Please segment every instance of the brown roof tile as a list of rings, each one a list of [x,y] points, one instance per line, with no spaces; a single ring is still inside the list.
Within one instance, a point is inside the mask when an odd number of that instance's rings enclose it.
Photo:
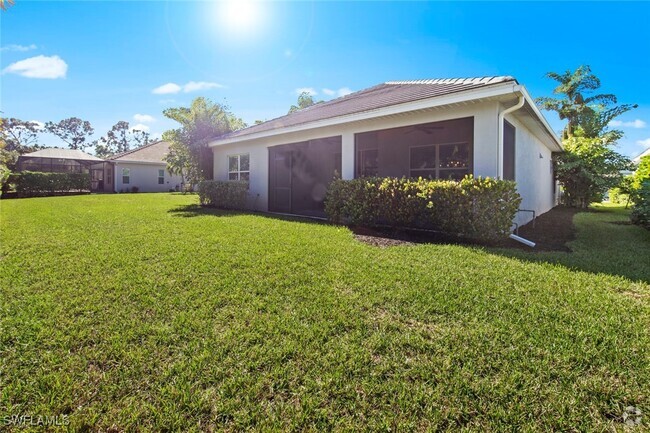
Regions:
[[[126,162],[130,161],[135,162],[153,162],[164,163],[163,157],[169,153],[169,143],[165,141],[157,141],[134,149],[130,150],[114,156],[109,160],[116,161],[122,161]]]
[[[498,76],[494,77],[401,81],[391,81],[329,101],[320,103],[275,119],[218,137],[217,139],[232,138],[314,122],[346,115],[360,113],[403,103],[411,102],[465,91],[516,80],[509,76]]]

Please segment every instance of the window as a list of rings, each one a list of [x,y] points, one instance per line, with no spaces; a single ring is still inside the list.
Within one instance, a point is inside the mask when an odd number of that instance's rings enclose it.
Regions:
[[[130,169],[128,168],[123,168],[122,171],[122,183],[125,184],[129,184],[130,182]]]
[[[378,176],[378,149],[366,149],[364,150],[359,150],[357,160],[358,164],[357,171],[358,176],[364,177],[367,176]]]
[[[470,160],[470,147],[468,143],[451,143],[447,144],[435,144],[424,146],[410,147],[410,176],[415,178],[419,177],[457,180],[461,179],[470,172],[469,162]]]
[[[427,177],[436,178],[436,155],[437,145],[428,145],[430,146],[411,147],[410,152],[410,176],[415,178],[420,177],[426,178]]]
[[[161,185],[165,183],[164,176],[165,169],[159,169],[158,172],[158,184]]]
[[[237,155],[232,155],[228,157],[229,161],[229,168],[228,179],[232,181],[240,180],[249,181],[250,171],[250,159],[249,154],[241,154]]]

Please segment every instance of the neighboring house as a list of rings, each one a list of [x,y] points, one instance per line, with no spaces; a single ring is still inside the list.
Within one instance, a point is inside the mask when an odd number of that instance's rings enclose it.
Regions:
[[[52,172],[89,173],[91,178],[90,191],[95,192],[112,192],[112,168],[111,164],[95,156],[87,154],[80,150],[53,148],[48,148],[26,154],[20,155],[17,164],[17,171]]]
[[[115,192],[125,192],[132,191],[135,187],[140,192],[164,192],[172,190],[179,191],[182,187],[182,178],[177,175],[172,175],[167,171],[164,157],[169,151],[169,143],[164,141],[157,141],[138,148],[110,157],[110,163],[114,166]]]
[[[534,210],[538,216],[557,204],[558,190],[553,174],[552,153],[562,151],[561,143],[523,86],[510,76],[387,82],[331,101],[320,103],[285,116],[218,137],[210,143],[214,156],[214,179],[219,180],[249,180],[249,207],[257,210],[304,215],[323,215],[323,201],[328,184],[335,176],[350,179],[362,176],[424,177],[459,179],[468,174],[514,180],[523,199],[521,209]],[[522,224],[533,218],[531,212],[519,212],[516,223]]]
[[[637,165],[640,163],[641,159],[642,158],[646,156],[650,156],[650,147],[648,148],[637,156],[632,159],[632,162]]]

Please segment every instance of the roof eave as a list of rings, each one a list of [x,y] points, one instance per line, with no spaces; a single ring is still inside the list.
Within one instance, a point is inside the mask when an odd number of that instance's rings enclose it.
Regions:
[[[558,136],[555,133],[550,125],[547,120],[536,105],[534,101],[528,92],[523,85],[518,85],[516,90],[522,94],[531,108],[537,120],[548,135],[552,139],[554,143],[556,148],[551,150],[555,152],[563,152],[564,150],[562,143]]]

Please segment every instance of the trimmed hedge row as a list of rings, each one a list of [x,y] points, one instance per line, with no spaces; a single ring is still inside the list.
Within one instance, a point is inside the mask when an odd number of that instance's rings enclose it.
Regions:
[[[14,173],[9,176],[7,183],[13,184],[17,195],[21,197],[40,196],[52,195],[60,193],[67,193],[75,191],[89,191],[91,186],[90,175],[87,173],[56,173],[23,171],[25,172]]]
[[[225,209],[242,210],[246,209],[246,204],[248,193],[248,182],[242,181],[201,181],[198,186],[198,193],[201,206],[215,207]]]
[[[330,184],[325,201],[325,210],[331,222],[365,226],[387,226],[435,230],[481,240],[495,240],[509,235],[514,217],[521,201],[514,182],[487,178],[474,178],[470,176],[460,181],[396,178],[363,178],[351,180],[335,180]]]

